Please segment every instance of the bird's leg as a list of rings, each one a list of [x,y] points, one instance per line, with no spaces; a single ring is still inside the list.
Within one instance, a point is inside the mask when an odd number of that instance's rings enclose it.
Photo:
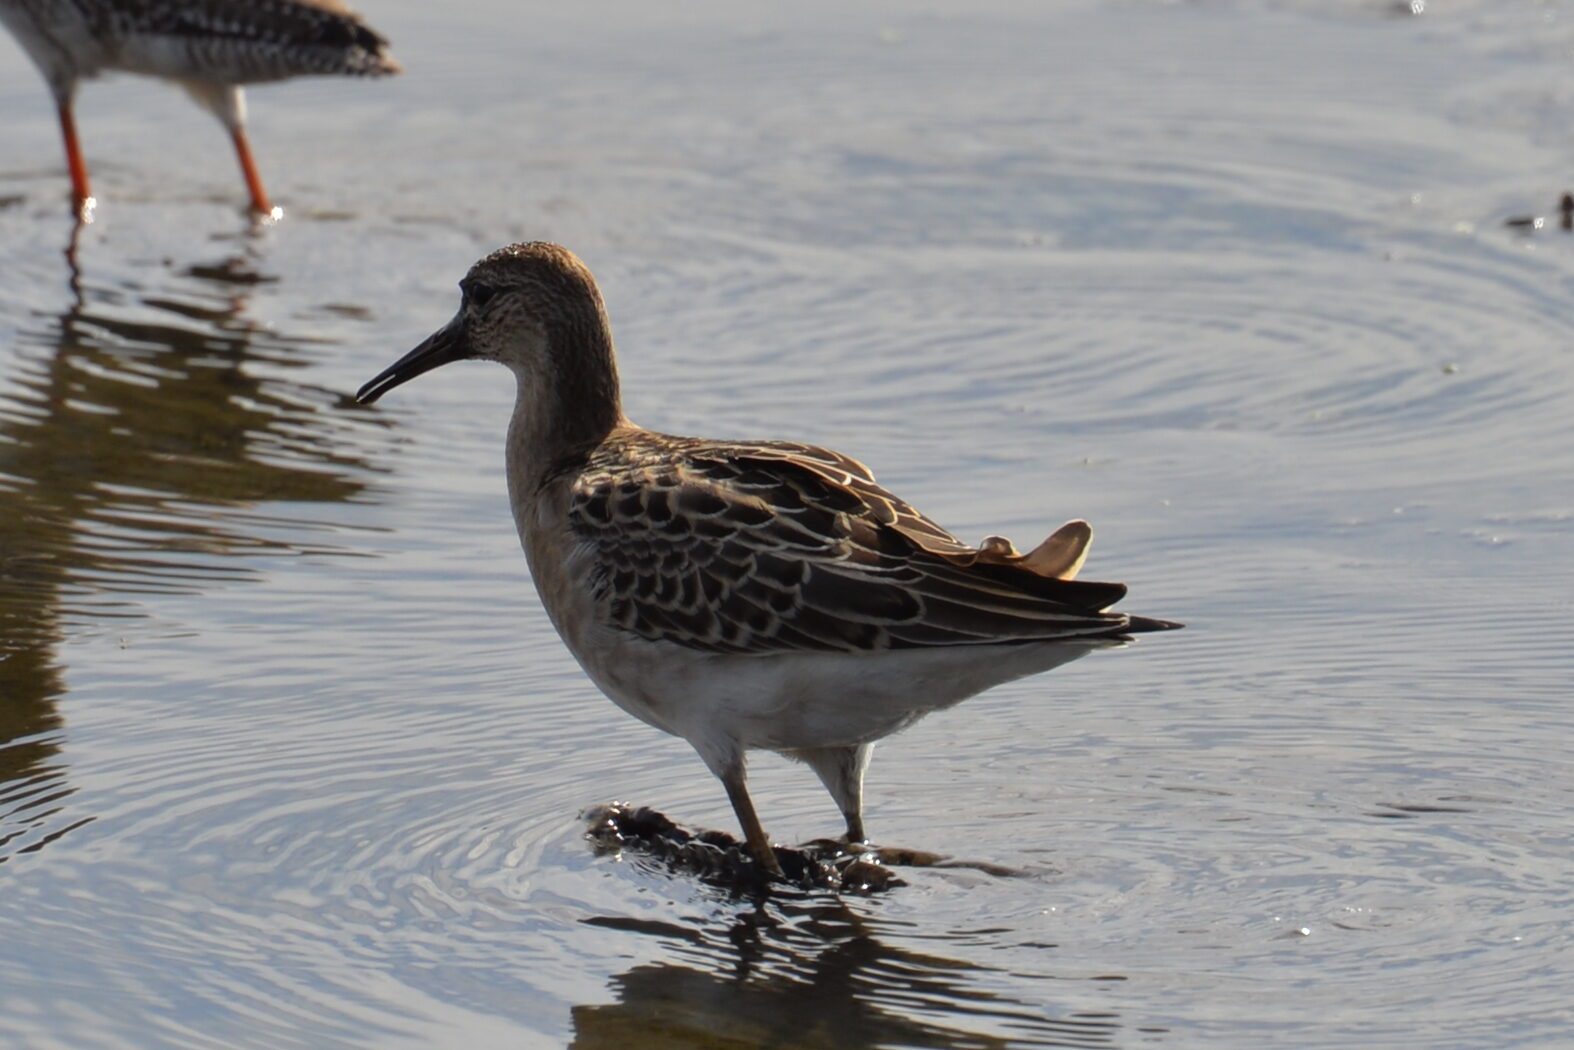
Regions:
[[[94,202],[91,192],[88,172],[77,135],[72,99],[67,95],[58,103],[58,112],[72,187],[74,210],[81,221],[90,221]]]
[[[744,764],[741,759],[718,773],[741,825],[749,854],[767,872],[779,878],[784,876],[767,835],[761,825],[746,789]]]
[[[847,839],[850,844],[863,844],[868,842],[863,826],[861,812],[853,811],[845,814],[847,825]]]
[[[866,841],[862,817],[862,798],[864,773],[872,751],[872,744],[866,743],[861,745],[797,750],[790,753],[792,757],[805,762],[815,771],[841,810],[847,825],[847,842],[862,843]]]
[[[244,93],[238,85],[199,80],[180,80],[179,82],[199,104],[214,114],[228,129],[249,192],[251,210],[267,220],[278,217],[264,187],[256,166],[245,130],[246,110]]]
[[[231,128],[231,135],[240,165],[250,193],[252,210],[259,215],[273,217],[274,210],[256,167],[243,125],[237,124]]]

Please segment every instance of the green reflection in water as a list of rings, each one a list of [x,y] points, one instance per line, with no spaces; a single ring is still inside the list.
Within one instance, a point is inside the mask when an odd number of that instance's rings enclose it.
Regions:
[[[268,500],[324,504],[350,500],[364,487],[353,475],[368,470],[335,435],[344,418],[325,411],[339,400],[332,391],[277,378],[279,372],[308,366],[307,341],[279,336],[246,319],[249,288],[271,281],[243,256],[167,275],[154,293],[125,286],[88,290],[73,279],[74,303],[61,314],[24,323],[13,347],[6,348],[0,398],[0,860],[41,846],[92,817],[65,813],[64,765],[59,753],[64,726],[55,702],[65,689],[55,651],[70,628],[140,614],[135,595],[200,592],[214,583],[250,579],[258,572],[236,556],[330,552],[335,549],[308,541],[313,523],[258,514],[248,509]]]

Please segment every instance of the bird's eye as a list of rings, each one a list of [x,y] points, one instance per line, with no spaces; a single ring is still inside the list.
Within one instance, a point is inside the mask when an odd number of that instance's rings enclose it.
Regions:
[[[487,285],[476,283],[471,283],[464,288],[466,298],[470,305],[477,307],[482,307],[494,297],[495,289]]]

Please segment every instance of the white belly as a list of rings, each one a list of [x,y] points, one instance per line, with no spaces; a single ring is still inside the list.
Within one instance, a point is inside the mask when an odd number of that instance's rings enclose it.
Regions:
[[[792,653],[751,656],[705,653],[598,628],[584,637],[566,640],[591,679],[620,707],[651,725],[695,743],[728,740],[740,747],[780,751],[851,746],[871,742],[900,730],[930,712],[948,707],[995,685],[1056,667],[1096,649],[1121,644],[1108,640],[854,653]]]

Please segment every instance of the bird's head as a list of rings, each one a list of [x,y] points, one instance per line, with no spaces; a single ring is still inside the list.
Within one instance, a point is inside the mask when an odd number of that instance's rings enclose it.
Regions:
[[[506,365],[520,378],[522,392],[535,402],[549,397],[565,409],[594,410],[608,402],[616,413],[618,392],[610,329],[597,285],[588,268],[571,251],[549,242],[518,243],[498,250],[476,263],[459,284],[463,300],[453,319],[357,391],[356,401],[369,405],[394,388],[448,362],[473,359],[497,361]]]

